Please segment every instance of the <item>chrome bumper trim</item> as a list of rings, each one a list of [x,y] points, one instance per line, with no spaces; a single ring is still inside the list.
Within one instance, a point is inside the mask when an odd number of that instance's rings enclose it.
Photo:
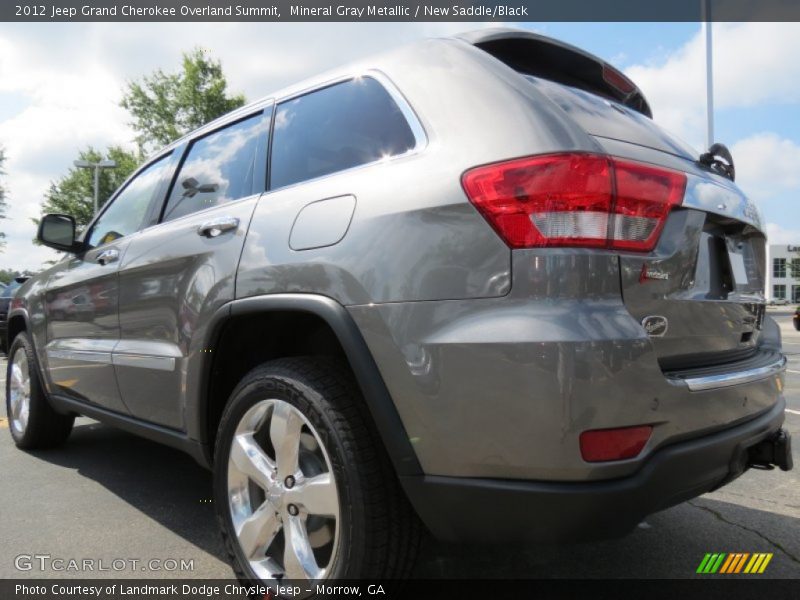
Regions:
[[[764,366],[741,371],[700,377],[680,378],[671,378],[674,383],[685,383],[690,391],[703,391],[734,386],[752,382],[768,378],[781,372],[786,368],[787,359],[782,354],[777,361]]]

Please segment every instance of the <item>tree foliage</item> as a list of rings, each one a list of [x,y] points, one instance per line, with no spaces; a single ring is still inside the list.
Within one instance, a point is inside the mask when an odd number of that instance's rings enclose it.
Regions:
[[[17,277],[20,276],[25,276],[30,277],[36,274],[35,272],[27,269],[20,272],[15,270],[4,268],[0,268],[0,284],[7,284]]]
[[[165,73],[159,69],[138,81],[128,83],[123,91],[122,106],[130,112],[139,152],[130,152],[119,146],[109,147],[104,154],[91,147],[79,153],[78,159],[94,162],[107,158],[117,161],[117,168],[100,170],[99,203],[100,207],[140,164],[144,153],[149,152],[244,104],[245,100],[242,95],[228,96],[226,80],[220,62],[206,58],[201,50],[197,49],[183,55],[182,69],[176,73]],[[61,213],[74,216],[78,227],[85,227],[93,217],[93,170],[70,167],[66,174],[51,184],[42,204],[42,214]]]
[[[2,177],[5,173],[3,167],[5,160],[5,154],[3,148],[0,146],[0,222],[6,218],[7,203],[6,200],[6,190],[3,184]],[[0,252],[5,245],[5,233],[0,230]]]
[[[69,214],[75,218],[79,228],[87,225],[93,216],[93,202],[94,176],[93,169],[71,167],[66,174],[56,182],[52,182],[42,205],[42,214],[53,213]],[[79,153],[78,159],[94,162],[107,158],[117,161],[117,167],[113,169],[101,169],[99,177],[98,207],[102,207],[111,195],[129,176],[137,167],[140,161],[138,155],[116,146],[107,149],[105,155],[91,147]]]
[[[246,99],[241,95],[227,96],[227,81],[219,61],[207,58],[199,48],[183,54],[182,71],[175,73],[165,73],[160,69],[138,81],[128,82],[121,105],[129,111],[133,118],[131,125],[137,132],[136,140],[141,151],[148,152],[158,147],[165,145],[204,124],[244,104]]]

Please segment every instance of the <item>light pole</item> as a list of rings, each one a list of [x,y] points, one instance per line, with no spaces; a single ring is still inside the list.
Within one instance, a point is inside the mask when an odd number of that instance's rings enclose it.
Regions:
[[[86,160],[75,160],[73,164],[78,168],[94,169],[93,200],[93,214],[97,214],[98,208],[99,184],[99,175],[100,169],[110,169],[118,167],[116,161],[108,159],[106,160],[102,160],[94,163]]]
[[[706,147],[709,148],[714,142],[714,120],[713,89],[712,23],[711,16],[711,5],[710,0],[701,0],[702,4],[701,10],[702,14],[705,37],[706,71],[706,98],[707,120],[707,134]]]

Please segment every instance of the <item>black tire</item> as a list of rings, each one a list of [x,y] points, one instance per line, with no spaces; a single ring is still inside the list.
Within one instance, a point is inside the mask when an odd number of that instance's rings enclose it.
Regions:
[[[57,412],[50,405],[40,380],[35,355],[27,333],[22,332],[15,337],[8,353],[6,380],[6,408],[11,435],[17,447],[23,449],[40,449],[56,447],[63,444],[70,434],[74,421],[74,415],[64,415]],[[18,431],[13,422],[11,403],[11,379],[14,362],[18,352],[23,352],[26,358],[26,368],[29,379],[30,390],[28,418],[23,431]]]
[[[226,550],[237,577],[242,581],[251,582],[258,580],[244,556],[234,531],[228,501],[228,464],[231,445],[236,427],[247,411],[260,401],[267,399],[283,400],[299,410],[316,430],[329,457],[336,482],[340,509],[339,534],[335,558],[329,568],[328,579],[397,579],[406,577],[413,567],[421,538],[421,524],[401,489],[396,475],[368,414],[368,410],[347,365],[336,360],[316,357],[295,357],[275,360],[261,365],[247,374],[232,393],[219,425],[214,460],[214,500]]]

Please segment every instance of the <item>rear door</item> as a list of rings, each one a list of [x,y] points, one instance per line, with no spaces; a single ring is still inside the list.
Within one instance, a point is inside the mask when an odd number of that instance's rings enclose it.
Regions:
[[[45,350],[49,380],[57,393],[119,412],[128,412],[119,394],[112,361],[112,352],[119,339],[118,300],[119,291],[118,272],[120,263],[132,239],[144,224],[154,199],[165,183],[170,161],[169,156],[164,156],[144,167],[107,204],[85,236],[88,249],[82,253],[65,259],[55,267],[48,281],[45,298],[45,314],[47,325],[47,342]]]
[[[234,298],[235,274],[250,220],[259,196],[265,189],[268,133],[271,115],[271,105],[202,135],[189,143],[168,191],[156,224],[133,239],[120,265],[119,342],[114,351],[113,358],[122,399],[136,417],[178,430],[184,430],[183,401],[193,380],[188,373],[191,357],[207,350],[203,346],[205,332],[211,317],[219,307]]]

